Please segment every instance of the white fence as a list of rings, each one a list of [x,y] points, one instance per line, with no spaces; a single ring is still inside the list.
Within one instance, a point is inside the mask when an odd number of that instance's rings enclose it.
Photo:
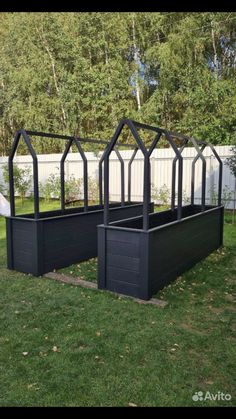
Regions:
[[[155,149],[151,158],[151,181],[154,188],[159,190],[164,185],[171,191],[172,160],[175,152],[169,149]],[[214,188],[217,192],[218,172],[218,163],[209,147],[204,150],[204,154],[207,163],[206,188],[206,202],[212,202]],[[143,159],[142,154],[139,150],[132,165],[132,201],[138,201],[142,200],[143,195]],[[52,173],[59,175],[60,162],[61,154],[38,155],[39,171],[39,181],[43,183],[48,177]],[[110,200],[118,200],[120,197],[120,164],[114,152],[112,152],[110,160]],[[184,160],[183,181],[183,194],[185,199],[190,197],[191,179],[191,162],[196,153],[195,148],[186,148],[183,153]],[[235,204],[235,179],[231,173],[227,165],[223,164],[223,199],[229,191],[231,192],[230,201],[226,203],[228,208],[233,208]],[[66,177],[73,175],[81,179],[83,175],[83,164],[80,156],[76,153],[69,153],[65,165],[65,171]],[[98,179],[98,163],[101,153],[97,156],[91,152],[87,152],[86,156],[88,160],[88,173],[91,178]],[[195,197],[196,203],[200,202],[201,196],[201,161],[196,162],[195,181]],[[126,150],[120,152],[124,160],[125,166],[125,193],[127,198],[128,189],[127,184],[128,163],[133,151],[131,150]],[[16,156],[14,161],[20,167],[32,166],[32,161],[30,156]],[[230,150],[232,146],[217,146],[216,149],[223,162],[231,154]],[[3,166],[7,161],[7,157],[0,157],[0,184],[3,184]]]

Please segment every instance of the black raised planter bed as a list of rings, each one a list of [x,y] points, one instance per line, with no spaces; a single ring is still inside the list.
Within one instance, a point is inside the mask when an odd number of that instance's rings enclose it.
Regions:
[[[98,288],[104,289],[140,298],[146,300],[200,260],[222,245],[223,239],[223,208],[221,204],[222,174],[222,163],[213,146],[186,136],[130,120],[122,120],[118,126],[104,157],[104,223],[98,227]],[[128,127],[144,157],[144,179],[143,183],[144,199],[143,215],[116,222],[111,222],[109,206],[109,157],[122,131],[124,126]],[[172,178],[171,209],[164,212],[149,214],[149,206],[151,193],[150,176],[151,167],[150,160],[151,155],[161,137],[165,139],[173,150],[175,154],[172,167]],[[205,205],[206,181],[206,161],[203,154],[204,148],[208,145],[219,164],[218,202],[216,206]],[[189,142],[193,145],[197,153],[192,162],[191,193],[191,205],[182,206],[182,189],[183,161],[182,152]],[[194,205],[194,192],[195,164],[199,158],[202,162],[202,190],[201,205]],[[143,144],[138,129],[154,132],[155,136],[149,148]],[[178,192],[177,207],[175,203],[176,175],[176,165],[178,161]]]
[[[98,287],[104,289],[137,297],[146,300],[188,269],[222,245],[223,237],[223,206],[215,207],[207,206],[205,211],[201,212],[201,206],[191,205],[182,208],[182,219],[177,221],[177,210],[172,210],[151,214],[148,232],[142,230],[142,216],[112,223],[107,226],[102,225],[98,226],[98,256],[99,264]]]
[[[65,267],[97,256],[97,225],[103,222],[103,184],[102,179],[103,175],[102,166],[104,158],[104,152],[99,162],[99,205],[88,206],[88,178],[87,159],[81,145],[83,142],[108,146],[106,142],[99,140],[81,138],[40,132],[20,130],[16,133],[9,159],[9,173],[11,216],[6,218],[7,236],[7,252],[8,268],[32,274],[38,276],[55,269]],[[38,172],[38,159],[32,144],[31,136],[38,137],[45,137],[66,140],[66,145],[61,160],[60,168],[61,180],[61,209],[56,211],[40,212],[39,207]],[[16,216],[15,211],[14,186],[13,161],[21,136],[25,143],[32,158],[33,162],[34,206],[34,213]],[[65,184],[64,165],[68,152],[74,143],[82,159],[83,165],[83,174],[84,202],[83,207],[71,208],[65,208]],[[132,202],[128,191],[128,199],[125,203],[125,191],[124,162],[118,150],[114,149],[121,166],[121,202],[113,203],[109,205],[112,220],[114,221],[142,214],[144,203]],[[131,178],[131,161],[129,166],[128,183],[130,192]],[[149,204],[149,211],[153,212],[153,204]]]
[[[38,276],[48,272],[54,269],[57,269],[92,258],[97,256],[97,225],[103,222],[103,207],[99,205],[88,207],[88,211],[84,212],[84,207],[65,209],[62,215],[61,210],[56,211],[42,212],[37,220],[34,218],[34,214],[23,215],[10,217],[6,219],[7,233],[7,244],[8,268],[32,274]],[[114,221],[136,216],[142,214],[143,204],[135,203],[127,203],[123,206],[118,203],[110,205],[111,219]],[[152,204],[149,211],[153,210]]]

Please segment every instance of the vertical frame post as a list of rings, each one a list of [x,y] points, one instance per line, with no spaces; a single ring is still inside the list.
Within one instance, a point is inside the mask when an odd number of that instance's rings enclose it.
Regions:
[[[211,143],[209,143],[209,147],[210,147],[214,155],[218,161],[219,165],[219,169],[218,186],[218,206],[222,205],[221,204],[222,196],[222,186],[223,168],[223,164],[221,159],[216,151],[214,147]]]
[[[171,135],[168,131],[164,130],[163,131],[164,133],[166,138],[174,151],[179,162],[178,169],[178,194],[177,213],[177,220],[180,220],[182,217],[182,188],[183,168],[183,158],[178,148],[174,142],[172,138],[173,134]],[[173,177],[172,179],[172,188],[173,186]]]
[[[146,153],[144,157],[144,189],[143,193],[144,197],[143,208],[143,230],[148,230],[149,228],[149,207],[151,194],[150,187],[151,189],[150,178],[150,162],[148,153]]]
[[[107,154],[104,160],[104,225],[108,225],[109,223],[109,154]]]
[[[38,161],[37,156],[31,144],[30,138],[24,130],[21,130],[21,133],[32,157],[33,161],[33,174],[34,194],[34,218],[36,219],[40,218],[39,211],[39,196],[38,177]]]
[[[11,216],[15,216],[15,205],[14,186],[14,170],[13,161],[18,145],[21,134],[21,133],[19,130],[15,135],[12,147],[8,160],[9,181],[9,192]]]
[[[86,156],[84,152],[78,139],[76,137],[74,140],[77,148],[80,154],[83,161],[83,172],[84,176],[83,180],[84,198],[84,211],[85,213],[88,209],[88,175],[87,160]]]
[[[176,155],[172,163],[172,185],[171,190],[172,188],[171,197],[171,210],[174,211],[175,207],[175,193],[176,175],[176,163],[178,159],[178,158]],[[188,138],[187,140],[186,138],[185,143],[180,149],[179,151],[182,155],[182,153],[188,142]]]
[[[201,158],[202,162],[202,190],[201,203],[202,211],[205,211],[205,206],[206,186],[206,161],[202,153],[203,153],[204,150],[206,146],[206,144],[203,145],[200,149],[196,142],[192,137],[191,139],[190,139],[196,150],[198,154],[197,155],[192,162],[191,184],[191,205],[194,205],[194,201],[195,177],[195,165],[198,159]]]
[[[60,163],[60,180],[61,186],[61,209],[63,213],[65,210],[65,166],[65,160],[72,145],[73,141],[73,139],[70,139],[67,143],[63,154]]]
[[[122,157],[120,153],[116,147],[115,146],[114,150],[120,162],[121,166],[121,206],[124,206],[125,204],[125,187],[124,170],[124,162]]]
[[[128,202],[131,202],[131,174],[132,164],[137,153],[138,149],[139,148],[135,148],[131,157],[128,164]]]
[[[99,161],[99,168],[98,166],[99,175],[98,173],[99,179],[99,203],[102,207],[103,203],[103,167],[102,165],[104,161],[105,155],[106,157],[106,152],[108,147],[108,143]]]

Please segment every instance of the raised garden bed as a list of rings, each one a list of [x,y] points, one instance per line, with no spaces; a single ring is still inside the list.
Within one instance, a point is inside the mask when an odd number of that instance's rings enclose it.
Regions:
[[[223,239],[223,217],[224,209],[221,203],[222,177],[222,163],[213,146],[184,135],[170,132],[160,128],[125,119],[120,122],[112,139],[104,157],[104,223],[98,227],[98,288],[112,291],[129,295],[146,300],[150,299],[154,294],[175,279],[181,274],[222,245]],[[144,158],[144,176],[143,181],[144,199],[143,214],[126,220],[114,222],[111,219],[111,212],[109,208],[109,157],[125,125],[129,128]],[[150,158],[152,153],[161,137],[166,140],[175,153],[172,168],[172,181],[171,210],[150,214],[149,208],[151,196],[151,169]],[[204,148],[209,145],[214,156],[219,161],[218,190],[218,202],[216,206],[205,205],[206,183],[206,161],[203,154]],[[191,205],[182,206],[183,162],[182,152],[189,142],[194,146],[197,154],[192,163],[191,190]],[[194,200],[195,164],[199,158],[202,162],[201,205],[195,205]],[[139,129],[143,131],[147,130],[155,135],[149,147],[144,144],[138,131]],[[178,183],[177,206],[175,202],[176,186],[176,165],[178,161]]]
[[[88,207],[88,209],[85,213],[83,207],[65,209],[64,211],[58,210],[45,212],[41,212],[38,219],[34,219],[34,214],[29,214],[9,217],[6,219],[8,268],[32,274],[38,276],[53,270],[68,266],[97,256],[97,225],[102,223],[103,217],[103,206],[96,205]],[[110,205],[111,217],[113,221],[120,220],[124,218],[133,217],[141,214],[143,209],[143,203],[127,203],[123,206],[119,203]],[[150,211],[153,211],[153,204],[150,204]]]
[[[154,213],[149,216],[150,222],[148,231],[142,231],[142,216],[116,222],[111,222],[108,226],[100,225],[98,229],[98,240],[99,246],[98,259],[99,263],[98,288],[125,294],[146,300],[172,281],[184,272],[223,244],[223,206],[217,207],[207,206],[205,211],[201,212],[201,206],[190,205],[182,208],[182,219],[177,221],[177,210]]]

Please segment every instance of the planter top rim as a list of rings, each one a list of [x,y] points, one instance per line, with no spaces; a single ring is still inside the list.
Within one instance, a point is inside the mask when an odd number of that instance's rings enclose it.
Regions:
[[[183,218],[179,220],[172,221],[159,226],[154,227],[147,230],[140,229],[128,227],[124,227],[116,226],[117,221],[115,221],[108,225],[100,224],[96,227],[101,228],[116,230],[131,232],[135,232],[148,234],[158,230],[160,230],[176,224],[179,224],[188,220],[196,218],[200,216],[205,216],[203,215],[208,214],[224,207],[223,205],[219,205],[221,206],[216,206],[212,208],[210,208],[204,211],[199,211],[199,213],[188,216]],[[134,217],[127,219],[122,220],[122,222],[136,218],[140,218],[143,216],[137,216],[139,217]]]
[[[40,218],[33,218],[35,217],[30,218],[26,216],[22,215],[24,216],[19,215],[6,217],[4,217],[8,219],[21,220],[35,222],[44,221],[48,221],[50,220],[66,218],[81,215],[87,215],[91,214],[98,213],[104,210],[104,208],[99,209],[86,211],[82,210],[78,212],[66,214],[61,214],[53,216],[48,216]],[[110,211],[120,210],[122,208],[127,208],[131,207],[133,208],[142,205],[144,205],[140,202],[136,202],[135,204],[129,203],[123,206],[122,206],[120,202],[119,205],[110,208]],[[82,208],[84,207],[80,207],[78,208]],[[60,210],[61,209],[57,210],[60,211]]]

